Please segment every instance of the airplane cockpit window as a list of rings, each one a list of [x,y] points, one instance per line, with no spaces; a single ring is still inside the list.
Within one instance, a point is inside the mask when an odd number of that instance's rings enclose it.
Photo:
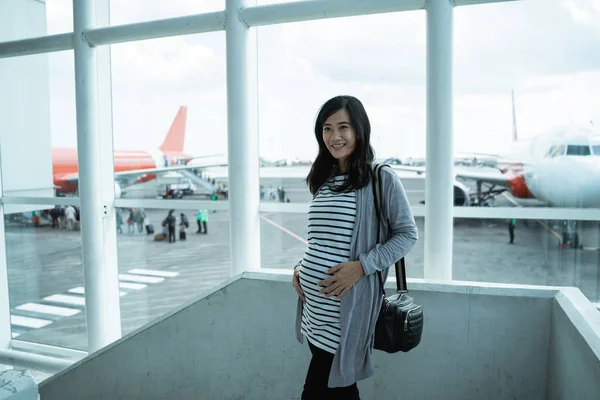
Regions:
[[[587,145],[569,145],[567,149],[567,155],[580,156],[588,156],[591,154],[590,147]]]
[[[550,158],[556,157],[564,155],[565,151],[565,145],[552,145],[548,151],[545,157]]]
[[[599,156],[600,156],[600,144],[596,145],[592,145],[592,150],[594,155]]]

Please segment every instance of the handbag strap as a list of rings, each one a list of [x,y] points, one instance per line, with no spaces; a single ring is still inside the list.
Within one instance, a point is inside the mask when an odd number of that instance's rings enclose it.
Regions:
[[[377,227],[377,243],[381,242],[380,232],[381,222],[380,202],[381,194],[381,170],[385,164],[376,164],[372,173],[372,185],[374,197],[375,209],[378,222]],[[405,263],[405,258],[403,257],[395,263],[396,281],[397,292],[408,292],[406,280]],[[381,271],[378,271],[378,276],[381,286],[383,295],[385,296],[384,284]],[[388,223],[389,228],[389,220]]]

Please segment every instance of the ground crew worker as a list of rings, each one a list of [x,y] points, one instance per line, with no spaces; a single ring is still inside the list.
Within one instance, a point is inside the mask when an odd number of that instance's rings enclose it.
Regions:
[[[509,243],[512,244],[513,244],[514,240],[514,231],[516,224],[516,219],[510,219],[508,224],[509,236],[510,240]]]
[[[205,209],[199,209],[197,212],[196,220],[197,218],[198,229],[197,233],[207,234],[207,227],[208,211]]]

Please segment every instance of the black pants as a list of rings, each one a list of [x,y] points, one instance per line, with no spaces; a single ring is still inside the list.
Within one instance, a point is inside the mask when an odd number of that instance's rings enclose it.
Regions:
[[[304,400],[360,400],[358,388],[356,383],[347,387],[341,387],[329,388],[327,385],[334,354],[325,351],[315,346],[308,342],[312,354],[312,358],[308,370],[301,399]]]
[[[174,227],[169,226],[168,229],[168,231],[169,243],[174,242],[176,241],[175,234],[175,227],[173,226]]]

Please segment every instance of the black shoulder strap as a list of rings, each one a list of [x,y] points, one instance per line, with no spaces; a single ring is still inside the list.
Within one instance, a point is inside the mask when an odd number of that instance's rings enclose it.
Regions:
[[[375,164],[372,176],[373,190],[375,203],[375,207],[378,223],[377,243],[381,242],[380,230],[381,222],[380,200],[381,196],[381,170],[385,164]],[[395,263],[396,280],[397,292],[408,292],[406,280],[405,263],[405,259],[404,257]],[[381,271],[377,271],[383,294],[385,295],[384,285]],[[389,220],[388,225],[389,227]]]

